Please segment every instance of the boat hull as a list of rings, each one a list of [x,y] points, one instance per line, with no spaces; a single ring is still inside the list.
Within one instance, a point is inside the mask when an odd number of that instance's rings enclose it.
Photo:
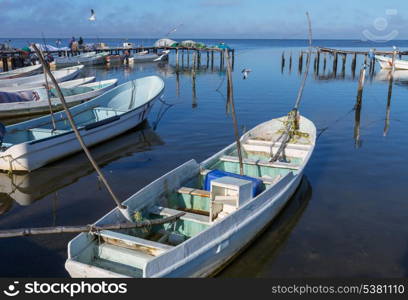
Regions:
[[[34,141],[13,146],[0,157],[0,169],[6,171],[10,170],[27,172],[32,171],[52,162],[77,152],[82,149],[73,131],[70,131],[65,134],[60,135],[54,138],[39,142]],[[84,128],[79,130],[87,146],[92,146],[121,134],[140,124],[145,120],[151,109],[157,97],[137,109],[121,115],[119,119],[110,123],[88,130]]]
[[[380,65],[382,69],[392,69],[392,58],[380,56],[376,56],[376,58]],[[400,60],[395,60],[395,69],[398,70],[408,70],[408,61]]]

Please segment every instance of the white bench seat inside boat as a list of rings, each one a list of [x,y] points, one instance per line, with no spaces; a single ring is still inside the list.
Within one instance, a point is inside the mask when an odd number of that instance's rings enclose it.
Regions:
[[[182,187],[178,189],[177,192],[182,194],[186,194],[190,195],[203,197],[208,198],[210,197],[210,193],[209,191],[192,188],[184,187]]]
[[[102,243],[97,250],[97,259],[100,259],[120,264],[130,266],[136,268],[143,269],[148,262],[155,257],[144,252],[140,251],[133,250],[117,246],[105,243]]]
[[[152,214],[169,217],[167,216],[173,216],[178,214],[183,211],[181,211],[169,208],[158,206],[154,206],[148,211]],[[205,224],[209,224],[209,217],[204,215],[196,214],[187,212],[179,219]]]
[[[122,247],[130,249],[137,250],[148,253],[148,254],[153,256],[157,256],[163,253],[172,248],[172,246],[167,245],[148,240],[144,239],[134,236],[113,231],[104,230],[95,234],[102,238],[105,243],[111,244]]]
[[[248,159],[243,159],[244,164],[260,166],[276,168],[288,169],[297,170],[299,169],[299,166],[295,164],[281,162],[277,161],[278,162],[272,162],[260,160]],[[226,162],[239,163],[239,158],[234,156],[229,156],[225,155],[220,157],[220,160]]]

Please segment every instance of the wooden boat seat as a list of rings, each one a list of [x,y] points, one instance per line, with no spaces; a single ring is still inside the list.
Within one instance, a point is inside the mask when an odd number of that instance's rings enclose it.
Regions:
[[[247,145],[248,144],[259,145],[273,146],[280,147],[281,145],[281,143],[280,142],[268,141],[264,140],[250,139],[250,138],[246,140]],[[286,146],[286,148],[290,149],[303,150],[307,151],[310,150],[311,145],[309,144],[298,144],[288,143]]]
[[[113,231],[104,230],[99,232],[93,233],[100,237],[105,243],[133,250],[138,250],[146,253],[152,256],[157,256],[167,251],[173,247],[171,246],[144,239],[129,235]]]
[[[54,130],[50,128],[32,128],[28,130],[31,133],[35,140],[41,139],[49,137],[56,135],[62,134],[67,132],[70,130],[64,130],[58,129]]]
[[[178,214],[183,211],[168,208],[159,206],[154,206],[148,211],[152,214],[163,216],[173,216]],[[205,224],[208,225],[209,223],[209,217],[207,216],[188,212],[179,219]]]
[[[271,185],[272,185],[279,181],[282,177],[283,176],[278,175],[278,176],[271,178],[273,177],[262,177],[252,176],[251,174],[251,177],[261,180],[264,184]],[[205,177],[209,172],[213,171],[214,170],[206,169],[201,169],[199,174]]]
[[[209,198],[211,196],[209,191],[197,189],[185,187],[182,187],[178,189],[177,192],[181,194],[186,194],[203,197]]]
[[[281,143],[259,140],[248,139],[242,146],[246,152],[264,152],[270,154],[275,153],[280,149]],[[305,158],[310,150],[311,145],[303,144],[287,144],[285,148],[285,154],[289,157],[301,158]]]
[[[278,168],[287,169],[298,170],[299,166],[294,164],[281,162],[272,162],[260,160],[247,159],[243,159],[243,163],[249,165],[263,166],[265,167]],[[239,158],[234,156],[229,156],[225,155],[220,157],[220,160],[226,162],[239,163]]]

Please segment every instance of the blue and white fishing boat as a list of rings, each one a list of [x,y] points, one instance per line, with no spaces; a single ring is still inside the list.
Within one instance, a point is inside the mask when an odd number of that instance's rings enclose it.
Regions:
[[[68,257],[65,266],[71,277],[205,277],[215,273],[233,258],[261,232],[282,209],[296,190],[301,181],[304,169],[313,153],[316,137],[316,128],[311,121],[303,117],[298,120],[300,126],[288,140],[284,138],[288,117],[282,117],[261,124],[243,135],[240,140],[243,154],[243,175],[240,174],[240,165],[236,142],[201,163],[191,160],[166,174],[145,187],[123,202],[129,210],[134,212],[135,221],[155,220],[186,213],[178,219],[170,223],[141,228],[114,230],[105,230],[82,233],[69,242],[68,249]],[[127,221],[119,209],[115,208],[93,225],[121,224]],[[276,153],[282,154],[281,159],[274,160]]]
[[[154,103],[164,91],[164,83],[162,79],[156,76],[150,76],[125,83],[109,91],[102,95],[82,104],[75,106],[70,109],[76,124],[85,142],[89,146],[99,143],[121,134],[143,122],[146,118]],[[55,129],[50,115],[49,115],[2,128],[2,143],[0,149],[0,169],[8,171],[31,171],[39,168],[51,162],[81,150],[81,148],[69,123],[65,111],[53,114],[55,122]]]

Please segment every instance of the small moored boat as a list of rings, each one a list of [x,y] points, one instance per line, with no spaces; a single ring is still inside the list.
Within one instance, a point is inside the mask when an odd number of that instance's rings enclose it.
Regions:
[[[7,88],[19,88],[24,89],[41,86],[41,85],[45,85],[45,74],[39,74],[37,75],[8,79],[0,80],[0,90],[7,90]],[[56,71],[52,71],[53,74],[56,80],[59,82],[70,80],[76,77],[80,73],[84,66],[80,65],[78,66],[61,69]],[[51,80],[48,76],[48,81],[51,82]]]
[[[375,57],[376,59],[379,63],[382,69],[392,69],[392,58],[383,56],[376,55]],[[404,60],[400,60],[396,59],[395,62],[395,69],[398,70],[408,70],[408,61]]]
[[[95,77],[93,76],[89,76],[91,77],[87,77],[70,80],[62,82],[59,82],[59,86],[62,88],[71,88],[76,87],[83,84],[89,83],[95,81]],[[27,87],[24,85],[18,87],[4,88],[0,88],[0,92],[11,92],[9,93],[23,91],[29,89],[37,89],[44,88],[45,84],[40,84],[40,82],[37,86],[33,86]],[[52,87],[53,87],[52,82],[49,81],[48,84]]]
[[[125,83],[85,103],[75,106],[70,109],[78,129],[87,145],[91,146],[119,135],[136,126],[145,120],[155,101],[161,94],[164,88],[164,83],[162,79],[156,76],[150,76]],[[5,133],[0,150],[0,169],[8,171],[32,171],[68,155],[75,153],[81,149],[74,133],[69,124],[65,111],[54,113],[55,129],[53,125],[51,115],[41,117],[5,127]]]
[[[8,92],[0,92],[0,118],[5,118],[16,117],[49,112],[49,105],[46,87],[39,89],[24,91],[10,93]],[[117,84],[117,79],[112,79],[103,81],[89,83],[69,88],[61,88],[68,106],[72,106],[93,98],[98,96],[113,88]],[[62,105],[54,87],[49,91],[52,108],[55,111],[62,109]]]
[[[106,63],[106,59],[109,55],[109,52],[103,52],[99,53],[93,52],[88,52],[76,56],[64,57],[55,57],[54,61],[57,67],[63,67],[77,65],[95,65],[104,64]]]
[[[169,50],[165,50],[162,52],[157,54],[155,53],[150,53],[147,51],[139,52],[133,55],[133,60],[135,63],[142,62],[151,62],[162,61],[168,59]]]
[[[106,230],[82,233],[69,242],[68,249],[68,257],[65,266],[71,277],[202,277],[211,275],[224,265],[257,236],[281,210],[296,190],[301,181],[304,169],[309,160],[314,149],[316,137],[316,128],[311,121],[303,117],[299,118],[299,129],[289,142],[282,145],[283,128],[288,116],[262,123],[241,137],[241,145],[243,152],[243,175],[239,175],[240,167],[236,142],[199,164],[194,160],[189,161],[153,182],[129,198],[123,203],[131,211],[135,212],[135,221],[152,220],[186,213],[174,222],[140,229]],[[116,208],[100,219],[93,225],[119,224],[126,221],[121,212]],[[283,149],[283,160],[271,161],[279,149]]]
[[[40,65],[32,65],[34,66],[29,66],[20,68],[6,72],[1,72],[0,75],[0,80],[7,79],[9,79],[21,77],[28,76],[41,72],[42,66]]]

